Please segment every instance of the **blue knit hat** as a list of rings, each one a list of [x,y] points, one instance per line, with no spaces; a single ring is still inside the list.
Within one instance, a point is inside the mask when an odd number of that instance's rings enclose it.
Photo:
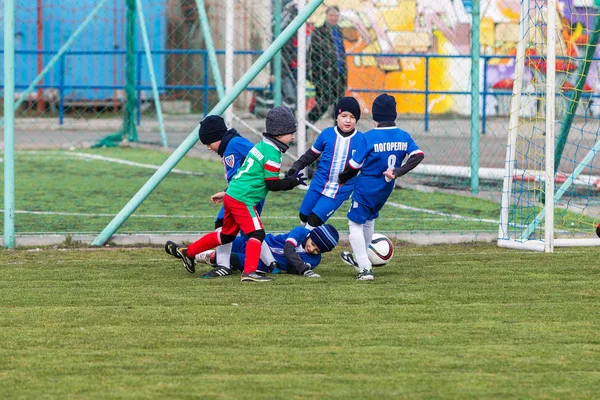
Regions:
[[[377,97],[374,101],[372,105],[372,110],[373,120],[377,122],[394,122],[397,116],[396,107],[396,102],[394,97],[384,93]]]
[[[325,224],[315,228],[310,232],[309,237],[315,244],[322,253],[330,251],[334,249],[338,242],[339,238],[339,234],[335,227],[329,224]]]
[[[353,97],[342,97],[337,102],[335,107],[335,111],[336,119],[342,112],[346,111],[351,113],[355,118],[357,122],[360,118],[361,114],[360,106],[357,100]]]

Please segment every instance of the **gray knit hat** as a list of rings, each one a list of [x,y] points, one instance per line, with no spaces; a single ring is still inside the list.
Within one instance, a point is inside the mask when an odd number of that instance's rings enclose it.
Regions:
[[[279,136],[297,132],[297,124],[296,119],[292,111],[287,106],[279,106],[272,109],[267,113],[266,120],[266,135]]]

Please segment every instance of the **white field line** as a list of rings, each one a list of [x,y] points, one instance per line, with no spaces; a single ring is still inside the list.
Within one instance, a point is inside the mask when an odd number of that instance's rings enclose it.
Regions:
[[[69,158],[75,158],[92,160],[110,162],[119,164],[148,169],[158,170],[161,167],[155,165],[136,162],[109,157],[79,152],[54,152],[32,151],[23,151],[16,154],[21,154],[52,155],[57,155]],[[171,173],[177,174],[199,176],[204,176],[204,173],[192,171],[176,169],[172,169]]]
[[[475,222],[480,222],[497,224],[499,221],[484,219],[479,219],[471,217],[465,217],[460,215],[443,213],[431,210],[417,208],[396,203],[388,202],[388,204],[394,207],[427,214],[439,216],[441,218],[431,218],[426,220],[431,221],[444,221],[449,218]],[[81,213],[65,212],[43,211],[15,210],[15,214],[46,215],[69,216],[94,217],[113,217],[117,214],[99,213]],[[142,218],[160,218],[183,219],[211,219],[216,217],[213,215],[175,215],[153,214],[132,214],[131,217]],[[284,220],[295,219],[298,217],[292,216],[269,216],[268,219],[275,219]],[[414,220],[414,218],[386,218],[387,220],[402,221]],[[331,220],[346,220],[346,217],[332,217]],[[2,214],[5,210],[0,210]]]
[[[391,202],[387,202],[386,205],[390,205],[390,206],[402,209],[407,210],[433,215],[441,216],[450,218],[455,219],[476,222],[482,222],[498,224],[500,222],[497,220],[483,219],[479,218],[467,217],[456,214],[450,214],[426,209],[418,208],[401,204]]]

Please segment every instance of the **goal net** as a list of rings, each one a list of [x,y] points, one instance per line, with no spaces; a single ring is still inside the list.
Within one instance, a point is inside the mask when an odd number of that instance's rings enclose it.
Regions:
[[[597,153],[600,148],[599,126],[600,102],[593,94],[598,78],[598,67],[596,49],[600,27],[600,0],[556,4],[556,0],[522,0],[520,22],[506,156],[498,239],[499,246],[552,252],[555,246],[576,246],[599,245],[600,241],[596,234],[600,205],[599,199],[600,181],[600,160]]]

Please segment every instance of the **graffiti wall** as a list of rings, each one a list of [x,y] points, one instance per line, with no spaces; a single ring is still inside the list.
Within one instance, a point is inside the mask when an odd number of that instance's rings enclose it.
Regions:
[[[450,91],[470,92],[470,33],[471,29],[470,0],[330,0],[328,6],[336,5],[341,9],[343,29],[348,53],[362,53],[368,55],[352,55],[348,57],[349,75],[349,91],[359,99],[367,110],[376,94],[353,92],[352,89],[395,90],[404,92],[396,95],[399,112],[423,114],[426,106],[431,114],[464,113],[470,111],[469,96],[444,93]],[[482,55],[509,56],[516,54],[520,6],[520,0],[481,0],[480,50]],[[593,6],[593,0],[558,0],[556,14],[558,38],[557,57],[582,57],[594,23],[594,15],[598,12]],[[514,59],[491,58],[486,64],[486,89],[491,92],[511,89],[515,71]],[[562,81],[556,90],[568,90],[570,73],[579,67],[573,61],[557,60],[557,81]],[[487,115],[501,115],[507,113],[507,96],[490,95],[486,98],[487,106],[485,111]],[[600,93],[597,63],[593,63],[588,75],[586,90]],[[541,49],[533,44],[533,36],[542,37],[542,31],[532,30],[529,47],[530,54],[543,55]],[[534,71],[540,64],[528,65],[526,79],[534,79]],[[543,9],[546,1],[531,0],[532,8]],[[428,95],[426,104],[424,95],[411,93],[427,89],[436,93]],[[370,55],[380,53],[386,54],[415,55],[408,57],[390,57]],[[483,71],[484,63],[482,59],[480,87],[483,87]],[[317,13],[313,18],[314,23],[323,17]],[[431,56],[428,60],[417,55]],[[443,59],[435,56],[450,56]]]

